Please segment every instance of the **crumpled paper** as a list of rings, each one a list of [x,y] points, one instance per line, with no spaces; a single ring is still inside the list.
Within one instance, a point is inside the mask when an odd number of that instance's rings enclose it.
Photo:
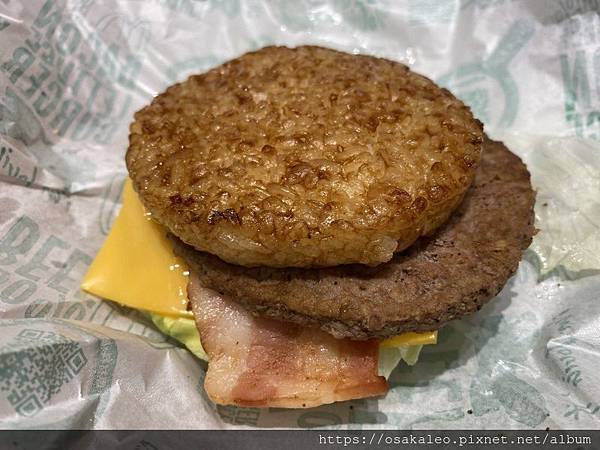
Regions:
[[[600,366],[600,140],[600,69],[598,52],[600,19],[595,2],[483,0],[387,0],[225,1],[159,0],[146,1],[110,0],[31,1],[4,0],[0,5],[0,428],[220,428],[243,427],[429,428],[597,428],[600,424],[600,390],[596,379]],[[527,162],[537,191],[536,224],[540,230],[516,274],[494,301],[472,316],[441,329],[438,345],[425,347],[416,366],[401,365],[391,374],[391,390],[385,398],[353,401],[306,410],[257,409],[213,406],[201,389],[207,365],[162,335],[143,314],[84,294],[77,286],[107,233],[119,207],[119,196],[126,173],[123,160],[132,113],[169,85],[253,49],[269,44],[300,45],[310,43],[357,53],[367,53],[401,61],[449,88],[470,105],[491,136],[502,139]]]

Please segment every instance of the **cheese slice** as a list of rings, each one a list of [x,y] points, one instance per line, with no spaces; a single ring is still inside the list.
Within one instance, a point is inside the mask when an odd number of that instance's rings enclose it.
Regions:
[[[81,287],[86,292],[135,308],[166,315],[192,317],[191,312],[186,310],[188,301],[187,296],[188,269],[186,263],[180,258],[174,255],[172,242],[167,238],[165,229],[151,218],[150,214],[145,211],[128,178],[125,184],[123,195],[123,205],[104,244],[91,265],[83,280]]]
[[[428,331],[426,332],[407,332],[382,341],[380,344],[381,347],[397,347],[419,345],[437,344],[437,331]]]
[[[183,343],[198,356],[205,359],[206,355],[202,349],[191,312],[187,310],[187,298],[188,268],[184,260],[174,255],[172,242],[167,238],[166,230],[151,218],[150,214],[145,211],[128,178],[125,184],[123,195],[123,205],[104,244],[91,265],[81,284],[81,288],[88,293],[117,302],[123,305],[151,313],[151,318],[160,329]],[[400,347],[435,344],[437,340],[437,331],[418,333],[405,333],[380,342],[382,347]]]

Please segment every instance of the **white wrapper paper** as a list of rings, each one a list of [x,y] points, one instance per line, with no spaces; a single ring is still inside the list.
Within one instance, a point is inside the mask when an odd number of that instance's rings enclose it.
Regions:
[[[600,198],[600,3],[587,0],[422,0],[286,1],[100,0],[38,1],[6,0],[0,3],[0,428],[220,428],[243,427],[438,428],[599,428],[600,418]],[[123,159],[131,114],[172,83],[266,44],[299,45],[308,43],[390,58],[405,63],[450,89],[470,105],[491,136],[503,140],[528,163],[537,192],[536,225],[540,230],[517,272],[497,298],[473,316],[446,326],[439,332],[439,345],[424,347],[418,365],[398,367],[390,377],[391,390],[385,398],[346,402],[308,410],[269,410],[212,406],[201,387],[207,366],[160,333],[139,313],[79,292],[79,281],[102,243],[119,208],[119,195],[126,173]]]

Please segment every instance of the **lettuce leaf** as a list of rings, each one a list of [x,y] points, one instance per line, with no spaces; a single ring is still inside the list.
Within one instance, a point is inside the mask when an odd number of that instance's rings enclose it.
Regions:
[[[600,162],[600,142],[575,138],[539,136],[520,134],[507,134],[501,137],[509,147],[524,159],[532,176],[532,183],[537,192],[535,211],[535,224],[539,231],[534,238],[531,248],[539,258],[538,264],[541,274],[545,275],[556,269],[574,273],[600,270],[600,178],[599,174]]]
[[[152,321],[159,330],[164,334],[169,336],[182,344],[196,356],[202,360],[208,361],[208,357],[202,346],[199,333],[193,318],[165,316],[154,313],[148,313]]]

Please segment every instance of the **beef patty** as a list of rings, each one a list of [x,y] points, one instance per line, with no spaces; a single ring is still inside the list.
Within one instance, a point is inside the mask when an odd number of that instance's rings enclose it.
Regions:
[[[229,264],[210,254],[196,251],[180,243],[175,250],[186,259],[204,286],[225,294],[251,311],[260,315],[320,328],[340,338],[365,339],[373,337],[385,338],[409,331],[434,330],[449,321],[474,312],[498,293],[517,268],[523,252],[529,245],[535,231],[533,210],[535,194],[531,187],[529,174],[523,162],[501,143],[485,139],[481,165],[473,185],[459,208],[445,225],[432,238],[422,239],[389,262],[376,267],[350,265],[320,269],[290,269],[246,268]]]

